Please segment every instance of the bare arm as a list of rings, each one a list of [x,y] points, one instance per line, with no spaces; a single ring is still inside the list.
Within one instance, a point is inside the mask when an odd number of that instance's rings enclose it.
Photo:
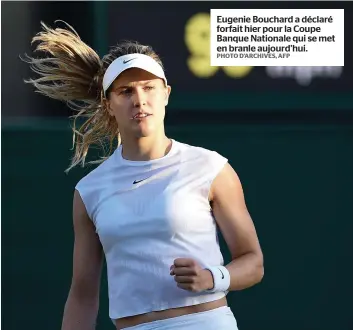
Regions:
[[[98,313],[99,305],[99,300],[100,282],[103,257],[101,245],[97,235],[93,224],[89,218],[79,193],[75,190],[73,205],[73,222],[75,238],[73,256],[73,273],[71,286],[65,306],[62,325],[62,330],[94,330]]]
[[[237,175],[228,163],[213,182],[210,193],[210,197],[215,218],[218,224],[232,256],[232,262],[225,266],[230,271],[231,279],[229,290],[241,290],[252,286],[261,281],[264,274],[263,260],[263,256],[253,222],[247,209],[241,184]]]

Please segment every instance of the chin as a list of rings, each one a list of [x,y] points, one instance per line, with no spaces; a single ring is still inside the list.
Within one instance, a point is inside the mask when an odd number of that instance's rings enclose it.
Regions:
[[[158,130],[159,127],[157,126],[155,122],[147,121],[146,122],[142,122],[135,126],[133,129],[135,136],[140,137],[148,137],[155,134]]]
[[[134,132],[136,137],[147,137],[153,135],[156,131],[155,129],[149,128],[141,128],[139,129],[138,129]]]

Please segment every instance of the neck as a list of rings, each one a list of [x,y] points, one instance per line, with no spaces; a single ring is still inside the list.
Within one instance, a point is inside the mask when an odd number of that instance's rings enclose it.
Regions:
[[[167,154],[170,150],[172,144],[169,138],[164,133],[157,136],[153,136],[138,138],[131,138],[122,140],[122,154],[123,158],[128,160],[135,161],[146,161],[161,158]]]

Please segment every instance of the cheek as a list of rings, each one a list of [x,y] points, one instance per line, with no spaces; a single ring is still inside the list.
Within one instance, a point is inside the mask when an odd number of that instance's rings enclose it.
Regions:
[[[113,99],[110,106],[112,114],[117,118],[122,118],[128,112],[130,107],[130,103],[129,99]]]
[[[164,96],[159,95],[154,98],[153,97],[152,104],[153,108],[155,108],[155,110],[159,112],[164,113],[164,108],[166,104],[166,100]]]

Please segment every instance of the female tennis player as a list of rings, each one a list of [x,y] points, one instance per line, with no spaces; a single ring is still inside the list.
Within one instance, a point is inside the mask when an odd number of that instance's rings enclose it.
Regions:
[[[227,304],[226,296],[229,291],[242,290],[260,282],[264,274],[263,257],[253,222],[245,204],[241,183],[226,158],[216,152],[177,141],[166,136],[164,126],[165,110],[171,91],[160,59],[151,47],[134,42],[125,42],[117,45],[101,60],[94,50],[85,44],[71,27],[53,29],[43,24],[43,30],[33,38],[37,50],[50,55],[42,59],[30,57],[26,59],[38,77],[28,80],[39,92],[51,98],[66,102],[77,110],[74,121],[85,119],[79,127],[73,126],[75,146],[74,156],[68,170],[77,165],[85,165],[88,149],[93,145],[109,146],[106,156],[96,168],[78,182],[73,196],[73,221],[75,234],[72,283],[64,311],[62,330],[94,330],[98,312],[102,259],[106,258],[109,294],[109,315],[117,329],[142,330],[152,329],[171,330],[237,330],[237,321]],[[216,229],[218,225],[231,253],[232,261],[225,266],[219,246]]]

